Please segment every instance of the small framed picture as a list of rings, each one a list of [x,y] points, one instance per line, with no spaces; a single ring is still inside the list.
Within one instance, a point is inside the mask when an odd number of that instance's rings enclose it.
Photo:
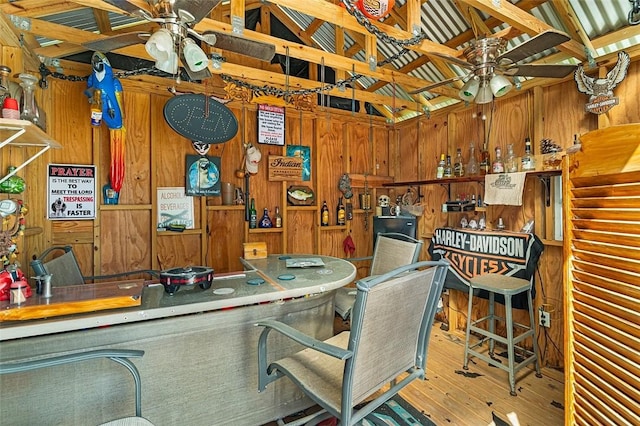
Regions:
[[[286,149],[286,155],[290,157],[300,157],[303,159],[302,164],[302,181],[310,181],[311,177],[311,167],[310,148],[309,146],[295,145],[288,145]]]
[[[186,155],[186,194],[190,196],[220,196],[221,192],[220,187],[220,157],[215,157],[192,155]]]

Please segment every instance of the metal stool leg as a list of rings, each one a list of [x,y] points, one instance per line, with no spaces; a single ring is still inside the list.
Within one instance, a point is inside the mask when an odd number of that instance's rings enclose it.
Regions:
[[[471,319],[473,303],[473,287],[469,284],[468,306],[467,319],[466,332],[465,345],[464,360],[463,369],[468,370],[469,351],[470,339]]]
[[[514,341],[514,329],[513,325],[511,295],[505,295],[505,311],[506,325],[507,341],[508,363],[508,368],[510,389],[510,393],[512,396],[516,396],[515,387],[515,364]]]
[[[492,335],[495,334],[495,324],[496,320],[495,309],[495,296],[494,292],[489,292],[489,321],[488,328],[489,326],[489,331]],[[489,355],[494,357],[495,339],[491,337],[489,339]]]
[[[536,324],[535,319],[534,307],[531,293],[530,289],[527,293],[528,303],[529,308],[530,326],[533,331],[532,337],[533,351],[535,358],[534,364],[536,373],[536,377],[540,378],[542,377],[540,363],[540,356],[537,339],[537,335],[535,331]]]

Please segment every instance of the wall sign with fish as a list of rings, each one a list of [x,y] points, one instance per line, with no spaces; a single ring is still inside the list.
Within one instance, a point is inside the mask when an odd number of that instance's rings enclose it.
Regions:
[[[315,196],[313,190],[307,186],[303,186],[291,185],[287,190],[287,199],[289,204],[295,206],[309,206],[315,204]]]

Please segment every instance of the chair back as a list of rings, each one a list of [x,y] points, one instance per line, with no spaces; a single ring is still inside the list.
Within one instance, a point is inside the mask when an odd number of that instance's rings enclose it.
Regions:
[[[399,267],[411,264],[417,262],[424,242],[400,233],[379,233],[377,237],[370,269],[370,275],[382,275]]]
[[[46,250],[36,259],[31,262],[31,266],[37,276],[48,274],[52,275],[50,283],[54,286],[59,286],[84,284],[85,280],[83,276],[78,263],[71,246],[55,246]],[[62,255],[46,260],[49,255],[60,250],[64,252]]]
[[[424,377],[428,339],[440,295],[443,287],[448,265],[447,261],[424,261],[401,267],[380,276],[366,278],[358,281],[356,300],[352,314],[351,331],[349,347],[355,355],[346,362],[343,389],[343,405],[356,404],[405,371],[419,369]],[[429,268],[420,270],[416,268]]]

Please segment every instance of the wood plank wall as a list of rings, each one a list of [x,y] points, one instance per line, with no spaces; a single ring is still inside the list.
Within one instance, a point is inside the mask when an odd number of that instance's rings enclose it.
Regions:
[[[269,252],[316,253],[345,257],[342,242],[350,234],[356,245],[355,258],[372,253],[372,212],[359,209],[358,194],[364,192],[362,178],[354,189],[354,219],[344,227],[319,228],[319,205],[326,199],[335,222],[335,205],[340,194],[337,183],[342,173],[364,176],[393,176],[397,181],[433,178],[438,157],[443,151],[453,154],[458,146],[467,154],[470,141],[479,149],[486,134],[489,138],[489,150],[513,142],[516,153],[523,153],[525,136],[531,135],[537,153],[539,140],[547,136],[563,147],[571,145],[573,136],[603,126],[640,121],[640,99],[630,94],[640,91],[640,65],[636,62],[631,65],[626,79],[615,91],[621,102],[603,118],[583,112],[587,97],[578,93],[572,80],[544,88],[539,88],[496,102],[496,107],[472,105],[454,113],[423,117],[394,125],[364,115],[318,109],[312,113],[287,110],[285,143],[309,145],[312,155],[312,180],[308,182],[268,182],[266,166],[268,155],[284,155],[283,147],[258,145],[263,154],[258,173],[250,178],[250,189],[259,210],[281,206],[285,229],[277,232],[248,232],[242,206],[221,206],[220,197],[194,197],[197,229],[178,233],[156,232],[156,187],[185,185],[185,155],[194,153],[189,141],[173,132],[164,121],[162,109],[169,96],[166,90],[169,80],[125,79],[126,175],[119,206],[101,206],[96,221],[46,221],[46,164],[97,164],[100,186],[107,182],[109,166],[109,131],[103,127],[93,129],[89,122],[89,105],[83,91],[86,83],[50,79],[49,89],[38,92],[38,100],[47,113],[48,133],[63,145],[63,150],[52,150],[31,164],[22,174],[29,188],[22,196],[30,207],[26,235],[21,243],[19,259],[26,271],[29,260],[50,245],[72,244],[85,275],[110,273],[141,269],[158,269],[207,264],[219,272],[239,270],[243,242],[266,241]],[[546,365],[562,366],[562,250],[559,244],[547,245],[540,262],[539,288],[544,285],[546,299],[538,292],[536,306],[551,300],[557,312],[543,344],[548,349],[544,356]],[[240,122],[240,132],[229,142],[213,146],[208,155],[221,157],[223,181],[242,187],[234,172],[242,164],[242,141],[256,142],[256,107],[235,102],[228,105]],[[428,240],[436,227],[458,224],[459,217],[441,212],[441,204],[448,198],[446,189],[438,185],[420,187],[424,212],[419,221],[420,234],[427,242],[422,258],[427,258]],[[510,229],[519,229],[529,217],[536,216],[536,232],[540,231],[538,220],[544,215],[541,185],[535,181],[527,182],[523,207],[489,207],[489,222],[501,216]],[[317,207],[286,206],[286,187],[291,184],[309,185],[316,191]],[[449,301],[451,326],[461,330],[465,326],[466,295],[452,294]],[[20,49],[4,46],[1,60],[20,73]],[[2,169],[20,160],[29,150],[11,147],[2,151]],[[372,183],[372,206],[379,194],[388,194],[393,199],[407,188],[385,188]],[[452,193],[480,193],[478,184],[452,185]],[[360,277],[366,274],[368,264],[358,263]]]

